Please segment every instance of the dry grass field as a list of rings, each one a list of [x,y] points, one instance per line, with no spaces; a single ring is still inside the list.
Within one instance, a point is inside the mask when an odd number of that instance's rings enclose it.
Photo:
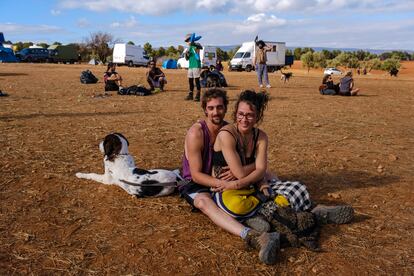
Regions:
[[[105,135],[113,131],[122,132],[130,141],[130,151],[140,168],[179,168],[186,130],[203,114],[198,103],[184,101],[188,87],[185,70],[165,70],[168,80],[167,91],[146,97],[125,96],[93,97],[102,94],[104,66],[36,64],[0,64],[0,89],[11,95],[0,99],[0,275],[22,274],[47,275],[65,274],[88,275],[165,275],[169,274],[190,275],[289,275],[293,274],[312,275],[408,275],[414,273],[414,166],[414,63],[404,63],[398,78],[392,78],[383,72],[373,72],[365,76],[355,76],[356,86],[361,88],[361,96],[355,97],[321,96],[317,90],[322,78],[321,70],[312,70],[309,74],[297,65],[290,69],[295,75],[286,85],[280,81],[280,73],[270,73],[272,87],[269,91],[271,99],[261,127],[267,132],[270,141],[269,166],[283,179],[301,181],[308,186],[314,201],[332,204],[351,203],[356,211],[355,219],[351,224],[323,226],[320,240],[322,252],[315,253],[302,248],[289,248],[282,251],[275,266],[267,266],[258,262],[257,252],[246,249],[242,240],[219,229],[200,213],[192,213],[184,200],[175,195],[162,198],[136,199],[119,188],[76,178],[75,172],[101,172],[104,164],[97,145]],[[229,119],[237,95],[242,89],[257,88],[255,72],[226,72],[230,102]],[[144,68],[119,67],[127,85],[144,83]],[[97,84],[85,85],[79,83],[80,71],[90,68],[100,80]]]

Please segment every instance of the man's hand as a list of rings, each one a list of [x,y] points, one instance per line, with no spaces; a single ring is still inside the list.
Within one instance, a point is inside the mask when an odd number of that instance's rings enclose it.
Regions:
[[[227,166],[223,167],[222,168],[222,172],[218,177],[219,179],[229,181],[235,180],[237,179],[232,173],[229,167]]]

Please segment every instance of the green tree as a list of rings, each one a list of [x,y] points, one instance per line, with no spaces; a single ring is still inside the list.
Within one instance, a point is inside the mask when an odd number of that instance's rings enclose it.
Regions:
[[[47,49],[49,46],[47,43],[39,43],[38,45],[42,47],[43,48]]]
[[[380,70],[382,65],[382,63],[380,59],[379,58],[376,58],[369,60],[363,65],[368,71],[369,72],[374,69],[375,70]]]
[[[165,48],[161,47],[160,47],[155,51],[153,51],[153,56],[154,58],[158,58],[166,55],[166,51]]]
[[[389,71],[392,69],[399,69],[401,67],[400,60],[398,59],[392,58],[391,58],[384,60],[384,61],[381,67],[382,70]]]
[[[334,56],[329,50],[325,49],[324,48],[321,52],[325,58],[326,60],[333,59],[334,57]]]
[[[96,32],[90,34],[89,38],[86,39],[86,43],[87,45],[91,50],[92,56],[96,57],[105,64],[107,60],[107,57],[111,55],[112,51],[110,47],[110,45],[114,44],[115,40],[112,34],[104,32]]]
[[[313,67],[316,68],[325,68],[327,65],[326,59],[324,54],[321,52],[313,52],[313,58],[312,56],[313,62]]]
[[[341,63],[337,58],[333,58],[335,59],[327,60],[327,66],[330,67],[337,67],[341,65]]]
[[[184,46],[180,45],[177,47],[177,49],[181,56],[181,54],[182,54],[184,50]]]
[[[23,42],[18,42],[13,44],[13,48],[15,49],[15,52],[17,52],[23,49],[24,48],[23,43]]]
[[[293,54],[294,52],[294,58],[295,60],[299,60],[301,59],[301,55],[303,54],[302,50],[299,46],[299,48],[295,48]]]
[[[217,53],[217,58],[223,61],[225,61],[229,60],[229,56],[227,52],[222,50],[221,48],[218,48],[216,49]]]
[[[127,44],[130,45],[134,45],[136,44],[132,41],[128,41]]]
[[[313,53],[310,51],[307,52],[303,54],[302,54],[301,58],[300,58],[302,62],[302,66],[306,68],[307,68],[308,74],[309,72],[311,70],[309,69],[314,67]]]
[[[153,56],[153,50],[152,45],[148,42],[146,42],[143,47],[148,56],[154,57]]]
[[[351,68],[358,68],[360,67],[360,63],[357,57],[353,56],[349,58],[347,63],[346,67]]]
[[[242,45],[238,46],[233,49],[228,51],[229,60],[230,59],[232,59],[235,54],[241,46]]]
[[[23,45],[23,49],[26,48],[30,48],[28,47],[33,46],[33,43],[32,42],[24,42]]]
[[[55,41],[55,42],[51,44],[53,45],[62,45],[62,43]]]
[[[290,55],[288,56],[293,55],[293,53],[291,49],[286,49],[285,55]]]
[[[336,49],[332,51],[331,54],[332,54],[332,58],[335,58],[343,52],[340,50],[336,50]]]

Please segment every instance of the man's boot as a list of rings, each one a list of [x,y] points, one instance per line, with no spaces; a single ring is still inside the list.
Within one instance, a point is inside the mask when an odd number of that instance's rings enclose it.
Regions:
[[[265,232],[269,232],[270,230],[270,226],[269,222],[267,222],[265,218],[260,215],[256,215],[252,217],[247,219],[244,223],[245,224],[249,227],[257,231],[262,233]]]
[[[319,223],[325,224],[329,223],[338,224],[344,224],[349,222],[353,219],[354,213],[352,206],[348,205],[329,206],[323,205],[318,205],[313,209],[311,211],[314,215],[315,213],[316,219],[317,219]]]
[[[197,91],[196,95],[194,99],[194,101],[199,102],[200,100],[200,91]]]
[[[269,233],[260,233],[254,230],[250,230],[247,234],[245,241],[247,245],[251,247],[259,250],[259,259],[264,263],[269,265],[275,263],[280,247],[280,237],[279,233],[275,232]]]
[[[190,100],[188,101],[193,100],[193,93],[191,90],[189,93],[185,98],[185,100]]]

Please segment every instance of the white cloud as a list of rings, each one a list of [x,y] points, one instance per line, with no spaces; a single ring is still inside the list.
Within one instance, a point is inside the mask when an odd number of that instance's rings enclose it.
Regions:
[[[414,10],[414,1],[410,0],[387,0],[383,1],[371,0],[237,0],[182,0],[178,1],[164,0],[113,0],[109,1],[105,0],[85,0],[81,1],[73,0],[61,0],[59,7],[63,9],[73,9],[80,8],[95,11],[102,11],[115,10],[139,14],[148,14],[152,15],[171,14],[180,11],[192,12],[195,11],[203,11],[215,13],[235,13],[243,15],[254,13],[274,13],[283,12],[290,13],[317,14],[322,11],[343,12],[347,12],[351,11],[356,12],[391,11],[403,11]]]
[[[81,18],[77,21],[76,25],[81,28],[86,28],[91,26],[90,22],[85,18]]]
[[[134,16],[130,16],[130,18],[128,20],[120,22],[114,22],[110,24],[110,27],[115,28],[132,28],[136,27],[138,23]]]
[[[21,34],[45,33],[58,33],[62,31],[62,28],[54,26],[41,24],[42,25],[29,25],[10,23],[0,23],[0,30],[10,35]]]
[[[62,11],[53,9],[51,10],[50,11],[50,12],[53,16],[57,16],[61,14],[61,12]]]

